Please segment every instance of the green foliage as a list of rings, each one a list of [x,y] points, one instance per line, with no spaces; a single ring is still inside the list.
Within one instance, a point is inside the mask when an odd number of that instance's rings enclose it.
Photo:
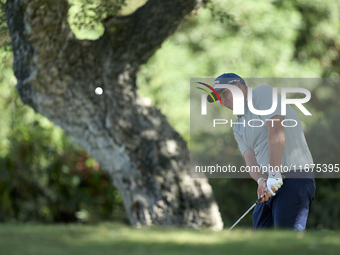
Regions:
[[[315,228],[316,227],[319,229],[325,228],[332,229],[340,229],[340,220],[339,222],[340,214],[340,204],[338,203],[340,195],[340,184],[339,179],[316,179],[316,197],[311,209],[311,213],[309,214],[308,225]]]
[[[334,1],[330,0],[324,1],[313,1],[299,0],[295,2],[295,8],[301,13],[301,24],[298,29],[299,34],[295,42],[295,47],[294,58],[301,63],[305,63],[309,61],[315,61],[319,62],[320,68],[322,71],[322,77],[339,77],[339,71],[340,59],[339,55],[340,47],[340,21],[340,5],[339,1]],[[276,5],[280,8],[284,6],[283,1],[276,1]]]
[[[10,45],[11,40],[9,36],[9,32],[7,27],[5,15],[5,4],[6,0],[0,0],[0,47],[5,47],[5,48]]]
[[[104,26],[102,25],[102,21],[113,16],[118,15],[128,15],[132,13],[139,7],[145,4],[148,0],[102,0],[98,1],[92,0],[91,1],[85,0],[69,0],[71,7],[68,14],[68,19],[71,29],[78,39],[85,40],[95,40],[99,38],[104,32]]]
[[[94,29],[105,19],[110,16],[116,15],[121,11],[123,6],[126,4],[126,0],[70,0],[71,8],[70,13],[71,17],[72,15],[70,24],[78,29]]]
[[[231,25],[234,21],[234,16],[229,14],[226,12],[224,10],[221,6],[215,3],[215,1],[208,0],[203,6],[205,8],[209,9],[212,17],[212,21],[218,21],[222,23],[225,22],[231,21],[230,23]]]
[[[340,145],[338,141],[340,141],[340,113],[338,109],[340,108],[339,102],[336,107],[328,109],[319,117],[315,116],[316,120],[315,124],[307,130],[306,135],[307,140],[315,162],[329,164],[334,164],[339,163],[339,157]]]

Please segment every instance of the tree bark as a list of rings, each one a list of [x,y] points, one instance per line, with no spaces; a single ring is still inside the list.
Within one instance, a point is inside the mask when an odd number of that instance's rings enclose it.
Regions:
[[[23,102],[29,105],[61,128],[98,161],[102,168],[109,172],[124,201],[124,205],[132,225],[177,225],[195,227],[207,226],[216,229],[221,229],[223,224],[209,184],[205,178],[191,179],[189,173],[189,154],[185,142],[180,136],[168,123],[166,119],[159,111],[136,94],[136,74],[140,65],[147,61],[167,37],[173,33],[182,19],[193,10],[201,5],[199,0],[151,0],[129,16],[113,17],[104,22],[105,31],[102,37],[95,41],[78,40],[71,31],[67,22],[68,4],[67,0],[8,0],[6,4],[6,17],[12,40],[14,59],[14,71],[17,78],[17,88]],[[101,87],[105,92],[101,95],[96,95],[94,91],[96,87]]]

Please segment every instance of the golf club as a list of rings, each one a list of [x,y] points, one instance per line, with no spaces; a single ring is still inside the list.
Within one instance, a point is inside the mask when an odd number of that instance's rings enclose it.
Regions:
[[[235,227],[250,211],[259,203],[261,202],[262,198],[260,198],[244,213],[229,229],[229,231]]]

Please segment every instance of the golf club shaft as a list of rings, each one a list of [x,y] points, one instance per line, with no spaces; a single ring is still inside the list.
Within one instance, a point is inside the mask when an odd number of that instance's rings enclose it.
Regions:
[[[229,229],[229,230],[233,229],[249,212],[259,203],[261,202],[262,198],[260,198],[244,213]]]

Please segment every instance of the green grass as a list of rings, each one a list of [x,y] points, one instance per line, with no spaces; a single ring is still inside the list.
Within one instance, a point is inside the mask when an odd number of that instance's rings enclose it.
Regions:
[[[78,224],[64,225],[18,224],[0,224],[0,254],[13,255],[33,255],[77,254],[81,255],[94,254],[104,255],[109,254],[148,255],[157,254],[184,254],[188,255],[213,254],[270,254],[274,255],[285,254],[340,254],[340,232],[327,230],[302,232],[269,230],[256,232],[249,229],[237,229],[230,231],[226,230],[219,232],[215,232],[207,230],[196,231],[191,229],[182,229],[170,227],[157,227],[137,229],[114,223],[103,223],[96,226],[82,225]]]

